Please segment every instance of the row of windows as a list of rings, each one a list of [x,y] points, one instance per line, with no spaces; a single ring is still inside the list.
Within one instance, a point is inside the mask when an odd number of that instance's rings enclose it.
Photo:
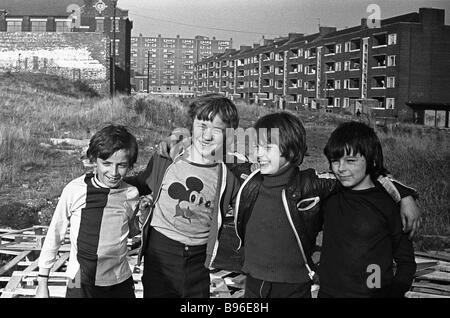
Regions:
[[[342,89],[341,86],[341,80],[329,79],[325,81],[323,89],[327,90],[354,89],[360,89],[360,78],[351,78],[349,79],[344,79]],[[375,76],[372,79],[370,89],[376,89],[395,88],[396,84],[395,77]],[[287,83],[287,88],[298,88],[302,87],[304,90],[315,91],[316,89],[316,81],[304,81],[304,82],[300,79],[290,79]],[[274,84],[274,79],[262,79],[262,87],[272,87]],[[256,88],[258,85],[258,80],[253,81],[240,81],[237,83],[242,83],[242,87],[253,87],[251,83],[256,83]],[[284,82],[283,80],[276,80],[275,83],[275,88],[279,89],[283,88]],[[218,83],[219,81],[212,80],[210,83]],[[233,83],[230,81],[222,81],[222,83]],[[203,75],[199,79],[205,78]],[[223,84],[223,86],[227,86],[229,84]],[[205,82],[206,81],[201,81],[200,84]]]
[[[315,58],[317,55],[317,47],[305,49],[301,48],[293,48],[289,50],[290,58],[296,58],[301,56],[306,59]],[[393,45],[397,44],[397,33],[387,35],[385,33],[386,40],[382,40],[380,36],[374,35],[374,43],[373,48],[388,45]],[[276,52],[271,51],[260,54],[263,61],[270,60],[283,61],[285,55],[289,51],[283,52]],[[361,39],[355,39],[350,41],[346,41],[344,44],[344,52],[350,52],[359,51],[361,47]],[[342,53],[342,42],[337,44],[328,44],[324,46],[324,55],[332,55]],[[259,62],[259,55],[245,58],[237,59],[238,66]],[[223,66],[229,66],[233,67],[235,62],[224,60],[226,61],[209,62],[210,67],[220,67],[220,63]],[[201,69],[207,67],[204,63],[201,67]],[[395,65],[394,61],[389,67]]]
[[[55,32],[69,32],[73,29],[74,25],[71,20],[67,20],[63,21],[55,21]],[[45,20],[35,21],[31,20],[31,32],[47,32],[47,21]],[[22,21],[18,21],[12,20],[14,21],[7,21],[7,25],[6,32],[22,32]],[[96,19],[96,32],[104,32],[104,19]],[[120,32],[119,23],[116,23],[116,33]],[[114,32],[114,24],[111,24],[111,32]]]

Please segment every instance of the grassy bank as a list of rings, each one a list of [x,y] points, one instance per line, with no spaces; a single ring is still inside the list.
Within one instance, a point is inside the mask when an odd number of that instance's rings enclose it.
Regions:
[[[175,127],[186,127],[190,125],[186,106],[190,101],[171,98],[136,96],[118,96],[113,99],[92,94],[82,85],[71,83],[61,84],[57,78],[43,77],[38,80],[32,76],[23,75],[0,75],[0,200],[0,226],[4,226],[1,215],[7,213],[9,220],[16,209],[9,208],[18,202],[35,212],[44,211],[47,216],[51,215],[57,198],[66,182],[84,173],[84,168],[80,160],[81,152],[69,153],[42,146],[49,143],[50,138],[64,138],[87,139],[97,130],[109,123],[119,123],[127,126],[138,138],[140,150],[135,172],[146,165],[152,148]],[[450,197],[448,179],[450,172],[450,133],[402,125],[392,130],[378,130],[383,143],[387,166],[394,176],[405,183],[418,189],[424,218],[420,234],[450,235]],[[304,111],[296,114],[302,119],[307,129],[308,153],[303,166],[326,170],[327,164],[322,152],[329,135],[339,122],[350,119],[343,116]],[[242,128],[247,128],[259,117],[274,110],[238,102]],[[49,216],[39,221],[48,222]]]

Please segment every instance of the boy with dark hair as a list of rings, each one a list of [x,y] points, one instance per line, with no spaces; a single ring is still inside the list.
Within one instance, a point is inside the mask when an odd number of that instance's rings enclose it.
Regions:
[[[142,231],[142,239],[138,262],[144,257],[144,267],[142,279],[145,298],[151,297],[182,298],[192,297],[199,298],[208,298],[210,285],[209,269],[217,253],[219,236],[225,215],[230,205],[234,205],[239,186],[239,182],[222,160],[225,143],[225,128],[237,128],[239,121],[236,107],[229,99],[217,94],[208,94],[198,98],[190,106],[190,113],[192,120],[192,144],[172,160],[156,153],[151,158],[145,170],[136,176],[127,178],[126,181],[138,188],[141,196],[151,194],[154,202],[149,210],[140,216]]]
[[[330,163],[330,167],[340,184],[335,192],[322,204],[324,215],[324,232],[319,270],[320,282],[319,297],[403,297],[411,286],[416,268],[412,243],[402,231],[398,204],[387,195],[376,181],[379,176],[387,173],[383,160],[382,146],[374,130],[365,124],[358,122],[349,122],[340,125],[331,135],[324,149],[324,153]],[[395,275],[393,271],[393,260],[396,264]]]
[[[322,217],[319,206],[321,201],[330,195],[336,188],[337,182],[332,174],[319,175],[314,169],[300,170],[299,166],[306,151],[306,133],[300,119],[287,112],[278,112],[261,117],[254,125],[257,136],[255,154],[260,168],[249,175],[239,190],[235,212],[235,227],[240,243],[239,248],[244,245],[244,263],[242,269],[247,275],[244,298],[310,298],[312,280],[315,274],[311,257],[314,251],[317,234],[322,228]],[[380,176],[386,184],[386,189],[392,192],[391,196],[400,198],[397,190],[388,186],[391,182]],[[412,192],[396,183],[396,187],[407,195]]]
[[[134,298],[134,284],[131,271],[127,259],[127,238],[130,233],[130,220],[136,212],[139,198],[137,189],[122,180],[135,163],[138,155],[138,146],[135,137],[127,131],[124,126],[109,125],[96,133],[91,139],[87,153],[89,160],[96,165],[95,173],[88,173],[72,181],[65,186],[57,205],[44,242],[39,259],[38,289],[35,297],[49,297],[48,280],[50,270],[55,263],[58,250],[65,238],[66,231],[70,223],[70,239],[71,245],[69,262],[66,273],[71,281],[67,290],[66,298]]]

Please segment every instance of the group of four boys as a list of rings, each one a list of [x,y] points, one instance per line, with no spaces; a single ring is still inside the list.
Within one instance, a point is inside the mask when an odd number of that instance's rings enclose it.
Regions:
[[[48,283],[49,275],[69,226],[71,246],[67,274],[70,279],[66,297],[135,297],[132,275],[127,259],[127,238],[141,232],[141,245],[137,261],[145,260],[142,280],[145,298],[208,298],[210,294],[210,269],[217,254],[225,216],[232,210],[239,247],[244,249],[243,271],[246,275],[245,298],[310,298],[313,279],[320,278],[319,297],[402,297],[410,287],[416,267],[412,243],[402,228],[402,224],[413,233],[419,225],[420,213],[413,198],[415,191],[389,178],[383,163],[381,144],[373,129],[360,122],[343,123],[333,132],[324,150],[332,173],[319,174],[313,169],[300,170],[300,165],[307,150],[305,128],[297,117],[287,112],[277,112],[262,117],[255,122],[254,163],[223,159],[223,152],[230,140],[225,137],[227,128],[237,128],[239,124],[238,112],[232,100],[217,94],[206,94],[191,103],[189,112],[192,119],[192,135],[187,146],[161,150],[152,156],[145,170],[134,176],[126,176],[137,160],[138,150],[136,139],[124,126],[110,125],[97,132],[91,139],[86,156],[97,166],[95,172],[86,174],[72,181],[64,188],[50,224],[40,256],[37,297],[49,297]],[[311,258],[315,247],[317,234],[323,230],[323,238],[318,276]],[[374,284],[367,283],[373,267],[378,273]]]

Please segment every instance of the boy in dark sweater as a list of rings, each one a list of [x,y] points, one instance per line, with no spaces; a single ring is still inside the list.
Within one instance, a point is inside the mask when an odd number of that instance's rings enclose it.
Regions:
[[[321,201],[335,191],[338,183],[332,174],[319,174],[313,169],[299,170],[306,150],[306,132],[300,120],[292,114],[285,112],[280,112],[267,115],[259,119],[254,126],[256,135],[253,139],[255,144],[255,155],[260,168],[249,175],[243,183],[239,191],[235,211],[235,220],[236,232],[240,242],[239,248],[244,246],[244,263],[242,269],[247,276],[244,298],[310,298],[312,280],[315,274],[311,258],[315,247],[316,237],[322,226],[323,219],[319,206]],[[412,193],[395,182],[396,189],[406,194],[398,196],[389,193],[398,200]],[[385,177],[379,177],[385,190],[390,190],[386,184],[393,184]],[[400,212],[396,215],[400,219]]]
[[[319,270],[320,286],[318,297],[322,298],[329,297],[402,297],[411,286],[416,268],[412,243],[402,231],[402,227],[398,204],[374,181],[387,172],[384,166],[381,144],[373,129],[363,123],[349,122],[341,125],[333,132],[324,150],[332,170],[340,184],[335,192],[322,205],[324,216],[324,232]],[[396,271],[393,273],[393,260],[396,264]]]

